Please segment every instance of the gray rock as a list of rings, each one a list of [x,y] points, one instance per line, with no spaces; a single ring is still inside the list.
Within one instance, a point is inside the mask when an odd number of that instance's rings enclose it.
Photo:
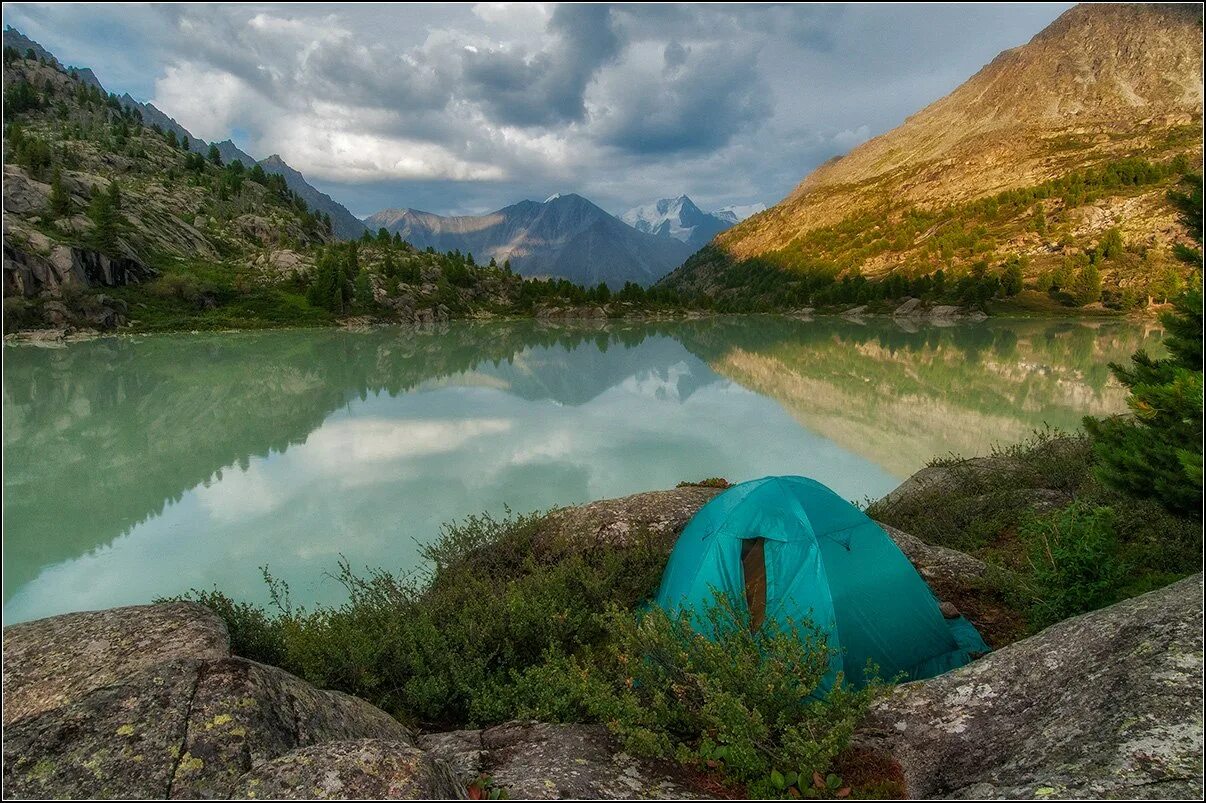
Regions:
[[[116,684],[145,669],[183,659],[197,661],[218,660],[230,656],[228,634],[222,621],[208,609],[192,603],[179,602],[68,614],[14,625],[4,629],[3,720],[5,726],[81,699],[91,691]]]
[[[686,486],[670,490],[641,493],[615,499],[603,500],[552,511],[541,524],[541,536],[558,542],[585,546],[599,544],[626,545],[637,535],[647,533],[665,541],[668,548],[697,510],[723,490],[715,487]]]
[[[4,167],[3,196],[3,209],[8,214],[31,215],[43,213],[49,205],[50,185],[36,180],[28,176],[25,171],[7,163]]]
[[[495,786],[502,787],[510,799],[692,799],[698,797],[652,763],[640,761],[617,750],[605,727],[596,725],[562,725],[531,722],[512,722],[481,731],[459,731],[421,736],[418,743],[432,755],[447,760],[461,780],[467,783],[483,775],[488,776]]]
[[[889,753],[900,762],[911,796],[966,798],[1202,798],[1203,698],[1202,578],[1200,574],[1154,592],[1060,623],[945,676],[903,685],[873,708],[860,739],[864,747]]]
[[[239,780],[230,797],[241,799],[378,799],[465,799],[467,786],[459,782],[446,763],[405,742],[367,739],[332,742],[297,749],[257,765]]]
[[[919,316],[922,312],[921,307],[922,303],[921,299],[915,298],[907,298],[893,313],[893,317],[910,317]]]
[[[201,668],[191,704],[183,752],[172,783],[171,795],[180,798],[228,798],[240,777],[259,762],[275,758],[295,748],[348,739],[377,738],[410,745],[412,737],[406,728],[383,712],[358,698],[319,690],[280,669],[237,658],[208,662]]]
[[[202,662],[194,660],[173,660],[123,675],[118,682],[81,691],[55,708],[6,724],[3,735],[3,793],[5,799],[122,798],[163,798],[170,793],[187,727],[190,700]]]
[[[960,307],[948,305],[939,305],[932,307],[929,311],[929,317],[932,319],[953,319],[961,317],[962,311]]]
[[[401,774],[406,766],[419,767],[411,759],[412,736],[404,726],[368,703],[341,693],[319,690],[282,670],[231,656],[226,628],[211,611],[191,603],[170,603],[58,616],[4,629],[4,795],[17,798],[227,797],[246,788],[244,775],[295,751],[369,739],[393,746],[376,750],[330,749],[325,777],[335,777],[348,788],[408,789]],[[418,793],[447,788],[451,773],[423,761],[421,774],[412,776]],[[262,783],[281,783],[299,764],[283,761],[279,775],[256,775]],[[352,762],[352,756],[379,756],[383,765]],[[298,796],[316,794],[316,790],[299,790]],[[301,757],[324,755],[320,749]]]

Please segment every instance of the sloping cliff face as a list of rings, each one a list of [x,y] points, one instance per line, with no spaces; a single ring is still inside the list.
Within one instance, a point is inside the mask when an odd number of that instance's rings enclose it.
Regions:
[[[1203,93],[1201,47],[1201,9],[1191,5],[1085,4],[1068,11],[1025,45],[1002,53],[952,93],[918,112],[897,128],[814,170],[784,201],[716,236],[713,254],[701,254],[667,279],[668,284],[702,290],[722,283],[726,262],[766,257],[789,269],[831,260],[843,271],[857,266],[869,278],[929,262],[926,246],[942,231],[909,232],[898,238],[901,219],[914,210],[933,211],[1040,184],[1132,157],[1161,163],[1181,154],[1193,165],[1201,155]],[[1119,226],[1129,242],[1165,247],[1186,236],[1165,200],[1166,185],[1114,190],[1090,204],[1044,203],[1058,237],[1027,231],[1034,211],[1031,205],[1012,227],[977,210],[969,224],[983,225],[994,249],[974,256],[1019,253],[1040,257],[1054,240],[1093,241],[1107,228]],[[849,255],[815,237],[799,255],[788,248],[806,237],[857,220],[860,231],[879,228],[893,241],[885,251]]]

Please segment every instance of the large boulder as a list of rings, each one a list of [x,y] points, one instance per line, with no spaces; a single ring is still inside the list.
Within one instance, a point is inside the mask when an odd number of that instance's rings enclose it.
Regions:
[[[171,603],[57,616],[4,629],[4,795],[13,798],[227,797],[254,792],[252,779],[270,787],[272,796],[282,796],[285,779],[305,776],[300,767],[325,767],[322,778],[338,778],[346,788],[456,797],[464,791],[447,783],[451,773],[427,760],[415,761],[412,735],[400,723],[364,701],[337,692],[321,691],[284,671],[232,656],[225,627],[210,610],[190,603]],[[293,793],[299,796],[317,795],[320,784]],[[365,740],[375,740],[372,749],[355,746]]]
[[[663,539],[669,546],[698,510],[720,492],[720,488],[704,486],[684,486],[671,490],[646,492],[615,499],[602,500],[552,511],[540,524],[541,536],[555,541],[586,546],[601,544],[620,546],[629,545],[635,535],[647,534]]]
[[[4,726],[47,712],[85,697],[96,689],[115,685],[138,672],[175,661],[199,661],[220,660],[230,656],[229,639],[224,623],[207,609],[193,603],[181,602],[68,614],[15,625],[3,629]]]
[[[245,799],[345,799],[370,800],[393,799],[464,799],[466,785],[460,782],[446,763],[404,742],[368,739],[327,743],[297,749],[260,764],[241,778],[231,797]]]
[[[420,736],[419,744],[431,754],[444,759],[451,765],[462,783],[471,785],[477,778],[488,777],[493,786],[502,788],[510,799],[685,799],[697,797],[658,765],[638,760],[618,750],[604,726],[526,722],[512,722],[484,730],[466,730]]]
[[[1203,647],[1202,578],[1200,574],[1149,594],[1065,621],[949,674],[901,686],[873,708],[860,739],[864,747],[889,753],[901,764],[912,797],[991,798],[1202,798],[1203,721],[1202,716]]]

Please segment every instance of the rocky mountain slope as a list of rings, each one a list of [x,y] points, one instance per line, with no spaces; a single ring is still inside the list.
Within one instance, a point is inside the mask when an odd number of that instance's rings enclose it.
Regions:
[[[127,325],[153,330],[233,328],[328,324],[352,314],[390,321],[424,322],[468,315],[543,314],[569,306],[608,304],[608,295],[563,282],[529,281],[502,266],[473,265],[465,255],[419,252],[396,235],[369,237],[361,224],[356,242],[337,242],[335,222],[342,219],[346,233],[356,220],[311,186],[277,156],[259,164],[229,141],[208,146],[202,155],[183,129],[147,121],[143,109],[155,119],[167,119],[149,106],[131,105],[49,56],[22,53],[10,45],[4,52],[5,126],[4,149],[4,331],[39,330],[52,339],[76,330],[105,330]],[[577,232],[573,255],[590,258],[590,237],[609,224],[627,236],[664,244],[607,216],[594,229]],[[611,304],[641,302],[647,295],[637,287]],[[648,254],[637,247],[628,267],[644,266]],[[602,306],[590,306],[590,314],[607,315]]]
[[[915,277],[944,270],[950,278],[984,263],[990,271],[1015,256],[1030,283],[1088,255],[1112,229],[1120,234],[1127,254],[1100,267],[1107,284],[1142,286],[1160,270],[1172,244],[1184,241],[1185,232],[1166,199],[1168,188],[1200,161],[1202,142],[1202,17],[1198,6],[1094,4],[1072,8],[1024,46],[1004,52],[948,96],[919,111],[899,127],[816,169],[784,201],[720,234],[713,245],[665,280],[668,286],[721,297],[746,292],[738,286],[765,277],[779,295],[810,279],[860,275],[873,280],[892,275]]]
[[[512,269],[525,276],[555,276],[591,287],[604,282],[615,289],[630,281],[647,286],[680,264],[694,248],[670,237],[660,237],[637,231],[577,194],[554,195],[543,202],[523,201],[482,216],[442,216],[411,209],[382,210],[365,220],[371,230],[383,227],[420,249],[432,247],[439,251],[457,250],[473,254],[478,261],[510,262]]]
[[[737,223],[736,215],[731,211],[720,214],[702,212],[685,194],[674,198],[661,199],[652,203],[630,209],[620,216],[621,220],[640,231],[662,237],[670,237],[685,243],[697,250],[710,242],[715,235]]]
[[[122,285],[151,278],[167,266],[185,262],[214,261],[271,247],[303,247],[328,240],[328,227],[280,181],[261,180],[243,171],[226,170],[182,149],[174,134],[153,128],[117,99],[50,61],[24,58],[13,50],[5,50],[4,81],[6,95],[4,273],[4,296],[35,296],[45,292],[57,293],[62,286]]]
[[[228,139],[215,144],[225,164],[239,159],[247,169],[259,163],[265,171],[282,175],[289,189],[305,200],[310,208],[331,217],[333,233],[338,239],[353,239],[360,236],[365,230],[363,223],[335,200],[310,185],[303,175],[285,163],[278,154],[259,161]],[[207,154],[210,143],[196,136],[176,120],[149,102],[138,101],[125,92],[117,98],[121,106],[138,112],[147,126],[157,125],[164,132],[172,131],[180,142],[187,141],[189,150],[202,155]],[[8,27],[3,32],[3,46],[13,48],[23,56],[30,49],[40,58],[74,76],[83,83],[104,90],[100,82],[89,68],[65,67],[47,50],[15,29]]]
[[[311,185],[300,172],[292,168],[277,154],[273,154],[257,163],[268,173],[281,175],[290,189],[307,202],[311,208],[330,216],[334,236],[344,239],[354,239],[361,236],[366,230],[365,224],[345,207],[326,194]]]

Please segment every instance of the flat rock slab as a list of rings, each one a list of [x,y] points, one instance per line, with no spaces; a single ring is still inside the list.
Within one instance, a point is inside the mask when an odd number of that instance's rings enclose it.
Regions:
[[[1203,706],[1202,578],[1200,574],[1154,592],[1058,624],[944,676],[903,685],[873,708],[860,740],[868,747],[892,754],[902,766],[911,796],[925,798],[1202,798]]]
[[[4,665],[3,678],[4,707],[3,720],[4,726],[84,697],[91,690],[108,686],[143,669],[174,660],[187,659],[200,661],[220,659],[230,656],[228,633],[224,624],[212,611],[193,603],[182,602],[67,614],[5,627],[3,638]]]
[[[326,743],[297,749],[260,764],[241,778],[230,796],[237,799],[290,799],[311,800],[355,799],[366,800],[419,799],[465,799],[465,788],[446,763],[405,742],[367,739]]]
[[[470,783],[481,775],[489,776],[494,785],[503,788],[511,799],[547,800],[556,799],[692,799],[698,797],[652,764],[640,761],[617,750],[605,727],[596,725],[550,724],[531,722],[514,722],[483,730],[458,731],[420,736],[419,742],[429,753],[448,762],[463,783]]]

